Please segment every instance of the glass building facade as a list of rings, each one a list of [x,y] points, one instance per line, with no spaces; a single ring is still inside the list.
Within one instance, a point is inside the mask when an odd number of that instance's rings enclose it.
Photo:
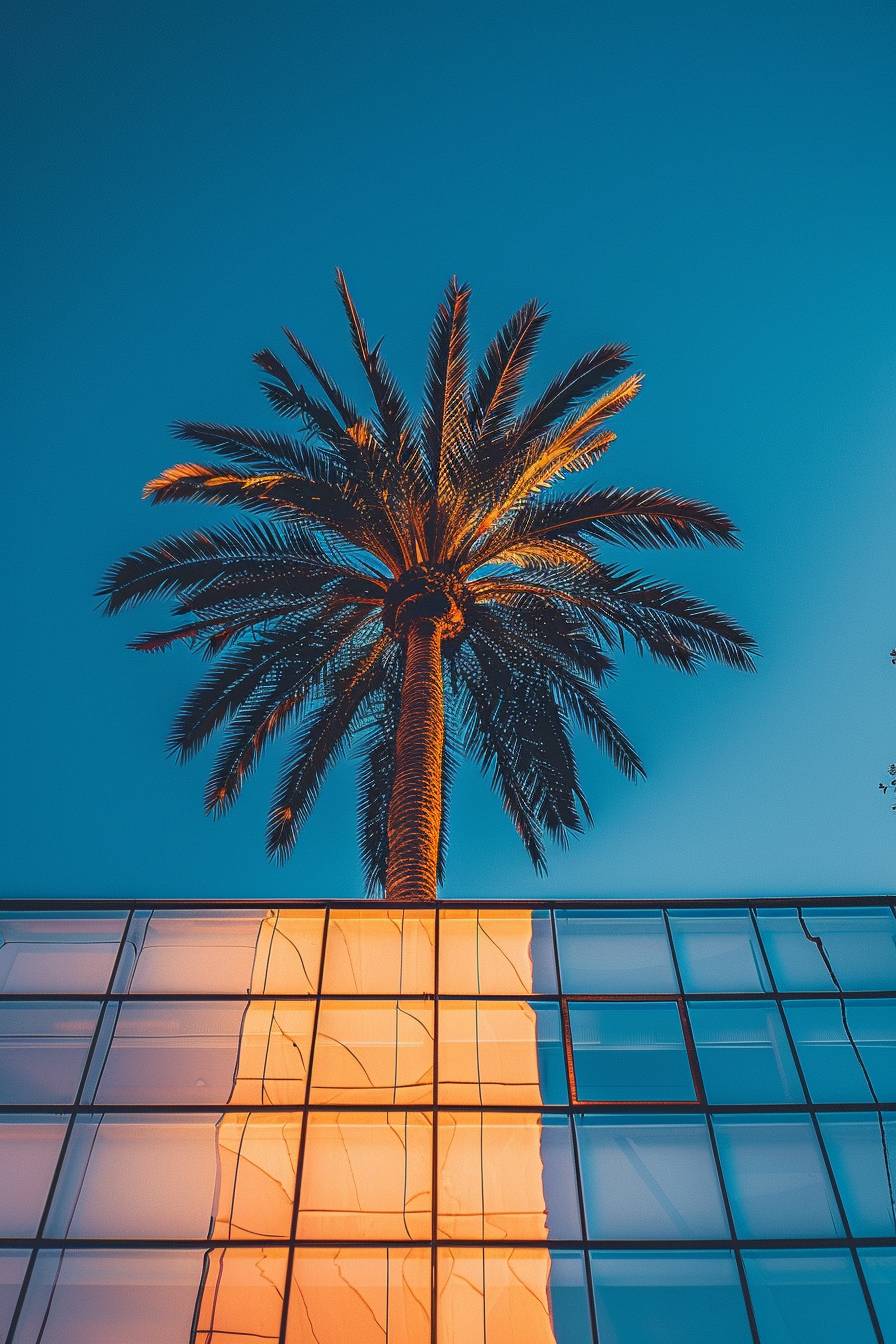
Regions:
[[[0,1335],[15,1344],[626,1344],[896,1344],[896,916],[886,901],[529,905],[525,904],[214,906],[38,906],[0,909]]]

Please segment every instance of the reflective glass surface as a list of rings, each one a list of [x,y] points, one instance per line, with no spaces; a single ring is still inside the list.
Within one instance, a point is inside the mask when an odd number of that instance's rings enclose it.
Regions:
[[[793,1103],[804,1101],[804,1093],[778,1007],[774,1002],[703,1001],[690,1003],[688,1011],[707,1100],[713,1104],[770,1103],[780,1102]]]
[[[294,1256],[286,1344],[414,1344],[431,1344],[431,1253],[429,1248],[395,1247],[364,1247],[300,1248]]]
[[[106,992],[125,925],[125,917],[121,913],[81,915],[66,918],[43,913],[0,913],[0,994],[49,993],[89,994]]]
[[[798,1238],[842,1236],[843,1229],[812,1122],[808,1117],[796,1114],[773,1115],[716,1115],[713,1122],[736,1231],[743,1238]]]
[[[751,1333],[734,1257],[727,1251],[698,1250],[683,1252],[593,1252],[591,1257],[600,1344],[721,1344],[751,1344]]]
[[[753,1309],[761,1344],[864,1344],[875,1336],[867,1299],[896,1344],[896,965],[890,907],[826,902],[605,908],[520,902],[512,906],[337,904],[275,908],[213,905],[0,911],[0,1336],[18,1344],[535,1344],[747,1344]]]
[[[889,1344],[896,1339],[896,1246],[861,1249],[858,1254],[885,1342]]]
[[[762,1344],[856,1344],[873,1344],[875,1337],[851,1256],[848,1251],[826,1249],[791,1251],[745,1251],[743,1256],[749,1289]]]
[[[816,940],[819,951],[830,970],[837,987],[846,992],[853,990],[891,990],[896,982],[896,920],[892,910],[885,907],[853,907],[834,909],[803,908],[803,917],[808,931]]]
[[[354,999],[323,1001],[317,1027],[310,1101],[333,1104],[412,1103],[432,1101],[434,1053],[433,1005],[431,1001],[390,999],[378,1000]]]
[[[106,1025],[112,1034],[107,1046],[95,1055],[86,1093],[99,1105],[254,1103],[268,1100],[284,1105],[304,1102],[307,1064],[314,1010],[311,1003],[260,1001],[209,1001],[203,1003],[187,1001],[144,1002],[136,1001],[107,1005]]]
[[[675,972],[662,912],[613,912],[589,911],[574,913],[566,911],[557,914],[557,930],[562,986],[565,994],[673,994],[677,992]]]
[[[861,1237],[896,1237],[896,1116],[891,1112],[874,1112],[821,1113],[819,1120],[823,1141],[830,1160],[852,1234]]]
[[[0,1104],[31,1106],[43,1104],[66,1104],[75,1101],[99,1013],[99,1006],[91,1003],[70,1001],[56,1003],[26,1002],[0,1002]]]
[[[282,1239],[289,1236],[301,1125],[295,1113],[166,1114],[93,1114],[76,1118],[47,1223],[46,1234],[52,1237],[143,1240],[200,1240],[204,1238]]]
[[[674,912],[669,917],[685,993],[760,992],[771,988],[760,945],[749,914],[745,912],[727,910],[705,913],[696,911]]]
[[[581,1160],[588,1237],[594,1240],[674,1240],[725,1239],[729,1232],[708,1130],[704,1118],[678,1115],[652,1116],[630,1114],[611,1117],[579,1115],[576,1124]]]
[[[442,1111],[438,1122],[438,1232],[449,1239],[574,1240],[581,1236],[571,1135],[568,1118],[537,1113]]]
[[[439,1099],[441,1103],[483,1105],[564,1104],[568,1098],[566,1067],[559,1010],[556,1004],[508,1000],[447,1000],[440,1006],[439,1031]]]
[[[679,1006],[673,1002],[636,1003],[630,1002],[570,1002],[569,1011],[577,1100],[610,1102],[689,1101],[697,1097],[685,1043]]]
[[[533,993],[557,993],[557,983],[550,913],[543,911],[490,910],[486,907],[478,910],[453,910],[443,908],[440,913],[439,990],[446,994],[503,994],[517,996]]]
[[[444,1248],[438,1254],[438,1344],[575,1344],[591,1338],[590,1321],[582,1253],[521,1248],[511,1249],[488,1247],[483,1251],[473,1248]]]
[[[64,1251],[40,1251],[15,1333],[14,1344],[157,1344],[229,1344],[238,1339],[243,1344],[275,1344],[278,1339],[287,1251],[271,1248],[212,1250],[102,1250],[69,1248]]]
[[[17,1115],[0,1115],[0,1237],[33,1237],[37,1232],[67,1128],[67,1116]]]
[[[870,1102],[873,1098],[867,1066],[849,1022],[849,1012],[842,999],[784,1000],[784,1009],[796,1047],[811,1099],[823,1103],[848,1102]]]

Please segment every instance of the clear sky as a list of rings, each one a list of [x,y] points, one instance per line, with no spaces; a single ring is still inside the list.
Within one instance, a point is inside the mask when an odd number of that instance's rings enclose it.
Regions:
[[[607,697],[648,763],[649,781],[631,786],[586,747],[582,771],[598,824],[537,879],[516,836],[473,768],[462,774],[453,805],[448,896],[849,893],[893,890],[896,820],[876,786],[896,748],[892,540],[896,382],[894,374],[894,8],[886,3],[666,4],[368,4],[56,3],[33,1],[13,14],[3,95],[9,102],[6,367],[13,404],[5,416],[6,649],[0,664],[5,725],[3,896],[359,896],[351,764],[335,771],[289,866],[277,870],[263,856],[263,817],[274,774],[269,761],[224,822],[205,819],[200,801],[207,755],[184,770],[167,758],[163,740],[174,708],[202,667],[189,653],[146,658],[123,646],[161,610],[104,621],[92,594],[103,568],[122,551],[196,523],[196,512],[143,505],[141,484],[180,455],[166,432],[174,417],[271,424],[249,357],[289,322],[338,373],[355,377],[331,273],[344,266],[371,329],[416,397],[428,322],[451,272],[474,285],[473,334],[478,346],[517,304],[535,294],[552,310],[535,381],[602,341],[629,341],[648,382],[596,476],[605,483],[662,486],[714,501],[741,525],[742,553],[646,554],[646,563],[730,611],[758,637],[764,654],[755,677],[715,668],[692,680],[628,657]]]

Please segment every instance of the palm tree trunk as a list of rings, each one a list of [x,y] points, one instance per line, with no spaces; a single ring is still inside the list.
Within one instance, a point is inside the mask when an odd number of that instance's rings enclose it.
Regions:
[[[441,825],[443,786],[444,704],[441,647],[443,626],[437,618],[419,617],[411,622],[406,639],[405,664],[396,747],[396,768],[388,815],[388,854],[386,884],[386,900],[436,900],[438,854]]]

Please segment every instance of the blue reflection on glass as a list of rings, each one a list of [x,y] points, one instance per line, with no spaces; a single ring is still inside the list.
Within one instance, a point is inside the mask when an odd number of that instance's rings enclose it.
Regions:
[[[841,999],[784,1001],[784,1011],[793,1036],[811,1099],[816,1102],[868,1102],[873,1100],[857,1049],[853,1047],[844,1025]]]
[[[836,989],[836,985],[826,964],[820,948],[803,927],[796,908],[757,910],[757,922],[778,990],[821,991]]]
[[[881,1102],[896,1101],[896,1000],[847,1000],[846,1009],[847,1021],[870,1079],[871,1086],[877,1100]]]
[[[673,994],[678,991],[663,915],[659,911],[615,912],[593,911],[577,912],[557,911],[556,917],[562,986],[565,994]]]
[[[688,1009],[705,1091],[709,1102],[716,1104],[804,1102],[805,1098],[777,1004],[757,1002],[704,1002],[689,1003]]]
[[[843,1235],[842,1224],[810,1117],[793,1113],[776,1115],[716,1115],[713,1120],[727,1192],[737,1234],[744,1238],[826,1237]]]
[[[650,1240],[727,1239],[729,1231],[708,1132],[703,1117],[678,1115],[578,1115],[575,1127],[580,1148],[588,1237],[594,1240]]]
[[[727,910],[714,912],[680,911],[670,914],[670,923],[685,991],[689,993],[760,992],[771,989],[758,939],[748,912]]]
[[[743,1259],[761,1344],[873,1344],[875,1338],[864,1299],[849,1251],[825,1250],[795,1251],[744,1251]]]
[[[577,1097],[581,1100],[606,1101],[679,1101],[695,1099],[695,1089],[685,1045],[680,1014],[676,1003],[587,1002],[569,1004],[570,1025],[573,1047]]]
[[[551,1308],[551,1322],[555,1344],[584,1344],[592,1339],[583,1254],[577,1251],[550,1251],[549,1291]]]
[[[896,1233],[896,1168],[896,1117],[879,1113],[850,1113],[819,1114],[820,1128],[852,1233],[856,1236],[874,1236],[893,1237]]]
[[[888,907],[852,907],[848,909],[824,909],[804,908],[803,917],[810,934],[818,940],[840,988],[844,990],[896,989],[896,920]]]
[[[859,1256],[871,1297],[886,1344],[892,1344],[896,1339],[896,1247],[860,1249]]]
[[[593,1252],[591,1257],[600,1344],[721,1344],[749,1344],[751,1337],[739,1279],[732,1253],[723,1251],[666,1252]]]

